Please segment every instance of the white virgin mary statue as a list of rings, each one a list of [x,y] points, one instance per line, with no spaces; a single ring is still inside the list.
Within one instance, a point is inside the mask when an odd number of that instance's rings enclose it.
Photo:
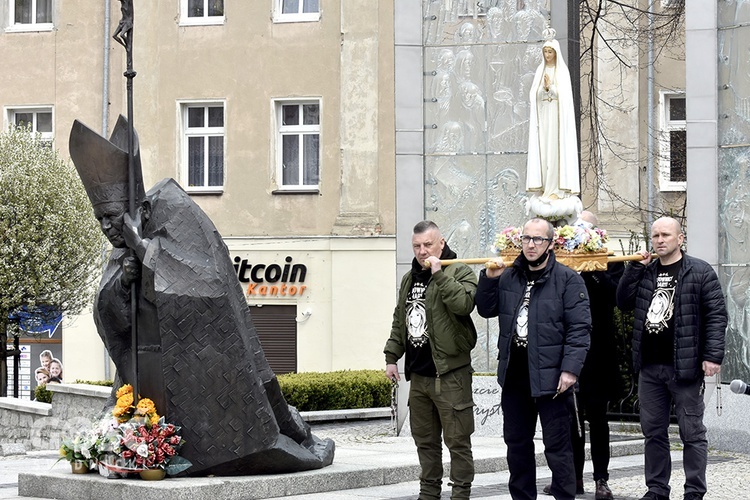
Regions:
[[[536,70],[530,93],[530,123],[527,165],[526,190],[532,194],[526,209],[535,215],[550,219],[575,218],[583,210],[578,196],[580,192],[578,149],[573,98],[570,74],[561,55],[559,41],[550,38],[554,37],[554,30],[548,29],[549,37],[542,47],[542,61]]]

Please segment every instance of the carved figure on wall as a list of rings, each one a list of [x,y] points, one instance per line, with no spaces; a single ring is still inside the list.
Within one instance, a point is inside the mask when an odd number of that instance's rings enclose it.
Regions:
[[[578,196],[580,188],[578,150],[572,89],[570,75],[563,59],[558,41],[554,39],[554,30],[548,29],[546,35],[548,39],[542,46],[543,59],[535,73],[530,94],[530,124],[528,148],[526,190],[534,194],[530,199],[528,208],[531,215],[536,215],[549,219],[566,217],[575,219],[582,210],[582,205]]]
[[[518,11],[513,17],[513,24],[516,28],[516,40],[529,41],[542,39],[543,34],[545,27],[545,18],[540,9],[540,0],[525,0],[523,9]]]
[[[459,45],[468,46],[477,43],[481,38],[481,33],[478,27],[471,22],[463,22],[456,33],[455,42]]]
[[[115,387],[137,380],[139,392],[152,399],[169,422],[181,426],[185,444],[180,453],[193,464],[187,475],[236,475],[289,472],[321,468],[333,463],[334,441],[317,439],[294,407],[288,406],[265,357],[229,253],[213,223],[172,178],[163,180],[144,194],[136,141],[136,194],[140,208],[134,220],[127,213],[128,198],[127,120],[121,116],[109,141],[76,120],[71,131],[69,150],[102,227],[114,248],[104,271],[94,306],[94,318],[101,337],[117,368]],[[137,283],[138,373],[133,373],[131,361],[130,283]]]
[[[508,62],[491,62],[490,67],[494,74],[492,98],[494,102],[488,109],[493,111],[490,117],[490,127],[488,140],[490,149],[496,151],[520,150],[516,144],[517,131],[515,125],[521,121],[515,114],[513,93],[511,88],[503,84],[503,74],[512,72],[507,69]]]
[[[469,49],[462,49],[457,53],[454,68],[454,72],[459,83],[465,81],[474,81],[473,74],[474,70],[475,56]]]
[[[465,126],[466,150],[472,152],[484,152],[485,113],[485,101],[481,93],[479,86],[469,81],[465,81],[460,84],[459,90],[461,107],[457,115],[460,122]]]
[[[514,26],[511,18],[516,14],[515,0],[504,0],[500,7],[491,7],[487,12],[487,17],[488,37],[490,42],[508,42],[513,40],[514,34]]]
[[[499,229],[493,229],[493,233],[502,228],[518,225],[525,215],[525,208],[528,198],[521,189],[522,183],[519,175],[513,168],[507,168],[500,171],[495,178],[491,180],[490,185],[491,190],[490,195],[491,211],[493,218],[491,227]]]
[[[437,54],[436,61],[435,74],[432,83],[432,95],[435,99],[438,107],[436,115],[436,121],[438,125],[442,125],[449,116],[452,99],[454,92],[454,82],[455,78],[454,73],[455,55],[452,49],[448,48],[444,48]]]
[[[465,151],[464,144],[464,132],[461,124],[454,121],[449,121],[443,125],[441,132],[441,136],[435,149],[435,152],[450,153],[461,153]]]

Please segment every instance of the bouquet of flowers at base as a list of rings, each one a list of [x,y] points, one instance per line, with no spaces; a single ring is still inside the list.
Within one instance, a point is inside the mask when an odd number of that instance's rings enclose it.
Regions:
[[[121,474],[126,474],[147,469],[164,469],[168,475],[175,475],[187,469],[193,464],[178,454],[184,442],[179,433],[180,427],[165,422],[164,418],[158,415],[153,401],[144,397],[133,407],[132,386],[127,385],[120,388],[117,393],[118,401],[112,413],[113,417],[101,422],[99,428],[100,437],[99,444],[100,463],[108,470]]]
[[[64,459],[70,462],[82,462],[88,468],[93,468],[98,459],[99,435],[94,428],[78,432],[71,438],[63,438],[60,450],[60,457],[58,461]]]
[[[174,475],[187,469],[193,464],[177,454],[184,442],[179,433],[180,428],[172,424],[167,424],[162,417],[157,424],[144,423],[134,420],[119,425],[120,439],[118,456],[120,465],[127,469],[134,470],[164,468],[169,475]]]

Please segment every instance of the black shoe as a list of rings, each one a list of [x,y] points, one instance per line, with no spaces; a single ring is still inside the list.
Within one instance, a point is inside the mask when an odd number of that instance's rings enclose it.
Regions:
[[[611,491],[608,485],[606,480],[601,479],[596,481],[595,500],[613,500],[613,496]]]
[[[654,492],[650,491],[649,491],[640,499],[643,500],[669,500],[669,496],[660,495]]]

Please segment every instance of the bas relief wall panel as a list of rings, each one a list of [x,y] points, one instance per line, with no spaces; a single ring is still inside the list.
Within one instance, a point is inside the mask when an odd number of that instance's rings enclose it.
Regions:
[[[490,256],[489,249],[496,232],[509,225],[518,225],[525,221],[525,174],[529,116],[529,92],[535,70],[541,60],[542,32],[549,15],[544,3],[537,0],[424,0],[423,4],[425,164],[425,218],[433,220],[440,226],[449,245],[462,258]],[[473,354],[476,371],[495,371],[496,365],[497,323],[474,316],[480,338]]]
[[[725,291],[729,320],[727,334],[726,355],[722,373],[723,380],[741,379],[750,380],[750,171],[750,48],[750,0],[738,0],[733,2],[719,1],[719,31],[718,35],[719,59],[719,117],[718,124],[719,154],[720,272],[719,276]]]

